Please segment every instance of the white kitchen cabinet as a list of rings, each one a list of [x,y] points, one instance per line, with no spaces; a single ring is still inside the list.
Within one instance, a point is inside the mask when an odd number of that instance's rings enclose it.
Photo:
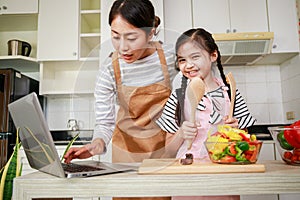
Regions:
[[[96,75],[99,67],[100,45],[100,20],[101,16],[100,5],[101,0],[66,0],[62,1],[58,0],[45,0],[40,6],[39,26],[38,35],[38,60],[41,61],[40,74],[40,94],[48,95],[49,94],[89,94],[94,92]],[[51,24],[53,17],[57,23],[52,23],[52,27],[47,24]]]
[[[288,1],[276,0],[268,0],[269,27],[271,32],[274,32],[274,40],[273,44],[272,53],[280,53],[299,52],[299,42],[298,23],[299,23],[297,15],[296,1],[292,0]]]
[[[193,22],[195,28],[201,27],[207,30],[212,33],[218,33],[241,32],[264,32],[268,31],[268,26],[267,9],[266,0],[242,0],[244,1],[236,0],[212,0],[208,1],[204,0],[193,0]]]
[[[53,61],[76,60],[99,59],[100,29],[100,0],[43,0],[40,4],[39,24],[38,31],[38,60],[43,61]]]
[[[38,33],[38,38],[37,57],[39,61],[67,60],[78,60],[78,51],[79,44],[78,40],[79,36],[79,0],[41,0],[39,6]]]
[[[31,14],[38,13],[38,5],[39,1],[37,0],[25,0],[27,1],[21,0],[0,0],[0,15],[3,14]]]
[[[99,53],[101,38],[100,29],[101,9],[100,0],[81,0],[80,3],[80,59],[83,60],[95,60],[99,59]]]

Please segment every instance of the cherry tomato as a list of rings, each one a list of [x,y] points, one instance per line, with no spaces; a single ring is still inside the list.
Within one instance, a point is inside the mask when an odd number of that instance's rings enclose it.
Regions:
[[[293,155],[293,153],[291,152],[285,151],[283,157],[286,159],[290,160]]]
[[[300,149],[294,149],[293,152],[294,155],[299,156],[300,156]]]
[[[293,155],[291,158],[291,162],[294,162],[298,160],[298,156]]]

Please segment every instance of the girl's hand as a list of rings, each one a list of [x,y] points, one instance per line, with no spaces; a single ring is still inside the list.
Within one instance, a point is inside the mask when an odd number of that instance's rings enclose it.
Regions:
[[[230,126],[234,128],[238,128],[238,119],[234,118],[230,118],[227,116],[226,115],[223,119],[224,123],[225,124]]]
[[[196,137],[197,133],[197,128],[196,124],[188,121],[184,121],[181,127],[180,128],[180,133],[179,133],[181,137],[185,140],[192,140]]]

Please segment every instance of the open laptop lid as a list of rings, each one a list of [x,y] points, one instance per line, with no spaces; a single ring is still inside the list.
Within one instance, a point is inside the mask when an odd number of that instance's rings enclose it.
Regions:
[[[16,127],[19,128],[19,136],[26,154],[29,163],[32,168],[57,176],[61,177],[65,177],[65,174],[61,166],[60,160],[47,124],[36,94],[32,93],[13,102],[8,105],[9,111]]]
[[[60,177],[65,177],[69,178],[76,177],[83,177],[107,174],[127,171],[136,170],[136,166],[127,165],[111,163],[107,163],[94,161],[85,161],[77,162],[77,164],[93,166],[98,168],[100,170],[69,173],[65,173],[63,169],[49,129],[37,97],[36,93],[32,93],[19,99],[8,105],[10,113],[13,119],[15,126],[19,128],[19,135],[28,160],[31,167],[40,171]]]

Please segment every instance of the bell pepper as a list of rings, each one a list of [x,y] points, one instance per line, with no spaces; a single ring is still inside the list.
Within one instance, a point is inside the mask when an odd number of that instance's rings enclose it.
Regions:
[[[232,153],[231,147],[227,146],[224,151],[225,151],[226,154],[230,156],[235,156],[236,155],[236,151],[235,154],[233,151]]]
[[[241,150],[238,146],[237,144],[235,147],[235,148],[237,152],[237,154],[235,156],[236,160],[239,161],[248,161],[245,157],[243,153],[242,155],[243,151],[244,150]]]
[[[277,136],[277,139],[281,147],[286,150],[292,150],[293,148],[293,146],[288,142],[287,141],[285,138],[284,132],[286,132],[282,130]]]
[[[236,144],[240,150],[245,151],[249,150],[249,143],[244,141],[240,141],[236,143]]]
[[[290,126],[286,126],[286,128],[299,128],[299,129],[288,129],[284,130],[284,136],[286,140],[289,144],[295,148],[300,148],[300,125],[300,120],[297,121],[291,125]]]

